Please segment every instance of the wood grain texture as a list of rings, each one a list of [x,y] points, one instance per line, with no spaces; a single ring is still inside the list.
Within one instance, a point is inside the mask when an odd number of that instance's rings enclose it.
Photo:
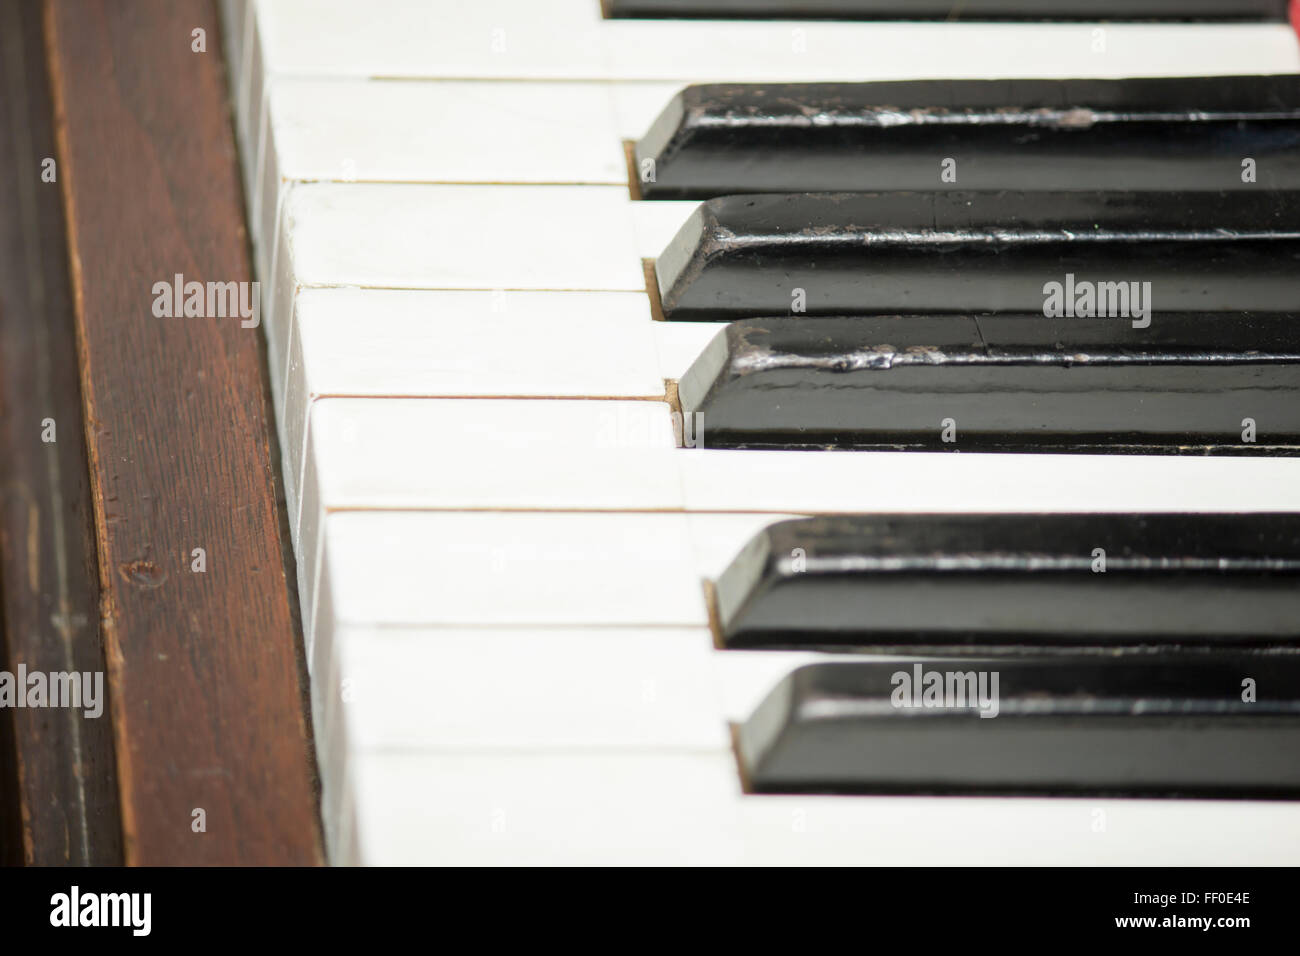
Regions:
[[[102,682],[106,662],[98,622],[98,583],[62,203],[56,169],[44,165],[55,153],[52,105],[49,96],[40,0],[22,0],[0,6],[0,211],[0,332],[0,592],[4,592],[0,628],[6,637],[0,671],[99,673]],[[106,705],[100,716],[86,716],[84,708],[5,709],[0,715],[8,724],[19,825],[9,858],[38,865],[121,863],[121,836],[110,716]],[[41,424],[52,419],[52,434]]]
[[[112,689],[126,860],[136,864],[315,864],[321,855],[310,746],[301,703],[303,682],[276,513],[259,329],[242,327],[239,317],[155,317],[153,285],[181,274],[187,282],[246,282],[251,280],[215,8],[199,0],[47,0],[47,32],[70,236],[102,596],[102,617]],[[195,29],[205,30],[206,53],[190,49]],[[206,572],[191,570],[195,548],[206,552]],[[206,832],[194,832],[200,809]]]

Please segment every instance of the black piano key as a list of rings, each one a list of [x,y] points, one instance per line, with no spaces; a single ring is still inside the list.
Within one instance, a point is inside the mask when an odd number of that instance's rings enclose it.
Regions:
[[[1288,0],[603,0],[607,16],[615,18],[720,18],[771,19],[1040,20],[1208,20],[1285,21]]]
[[[714,589],[720,644],[727,648],[914,650],[924,648],[1000,653],[1033,646],[1045,651],[1130,647],[1234,647],[1300,643],[1300,514],[1245,514],[963,514],[847,515],[781,521],[765,529],[746,546],[718,579]],[[1249,489],[1243,488],[1242,506],[1249,506]]]
[[[671,320],[729,320],[777,314],[840,315],[941,312],[1044,312],[1048,282],[1150,282],[1155,311],[1293,311],[1300,302],[1300,192],[1214,193],[1046,193],[992,191],[750,195],[731,196],[702,203],[656,261],[656,275],[664,317]]]
[[[738,193],[954,189],[973,190],[1253,190],[1300,187],[1300,75],[1084,80],[938,80],[872,83],[692,86],[679,93],[636,147],[642,197],[649,199],[704,199]]]
[[[820,664],[799,668],[778,685],[739,730],[739,750],[746,779],[754,792],[865,792],[1081,794],[1282,798],[1300,793],[1300,663],[1293,655],[1162,655],[1140,659],[1131,655],[1111,658],[1027,660],[962,659]]]
[[[702,447],[982,451],[1094,452],[1105,451],[1187,454],[1300,454],[1300,314],[1151,314],[1139,317],[1130,318],[1044,318],[1040,316],[921,316],[749,319],[725,325],[678,383],[682,411],[693,416],[695,439]]]

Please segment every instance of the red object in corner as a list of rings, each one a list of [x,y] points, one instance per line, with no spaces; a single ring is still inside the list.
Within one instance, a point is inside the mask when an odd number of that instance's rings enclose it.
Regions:
[[[1290,7],[1290,20],[1293,27],[1300,36],[1300,0],[1291,0]]]

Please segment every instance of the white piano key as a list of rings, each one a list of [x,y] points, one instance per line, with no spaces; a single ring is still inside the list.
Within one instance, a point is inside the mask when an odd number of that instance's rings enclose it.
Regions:
[[[665,324],[651,322],[648,297],[637,293],[609,293],[304,289],[297,296],[285,384],[274,388],[277,416],[282,425],[284,467],[296,487],[302,471],[307,416],[311,403],[321,396],[654,398],[664,395],[664,366],[659,361],[652,331]],[[299,514],[296,495],[290,501],[292,516]]]
[[[573,864],[826,865],[965,865],[974,860],[995,865],[1282,865],[1294,863],[1300,832],[1300,807],[1277,802],[772,795],[739,795],[731,755],[638,754],[560,755],[358,753],[354,755],[358,862],[374,865],[432,864],[565,865]]]
[[[250,0],[255,6],[269,64],[275,72],[319,76],[564,79],[593,79],[604,75],[606,53],[599,33],[604,25],[597,4],[568,0],[477,0],[472,5],[449,0],[376,0],[360,6],[345,0]]]
[[[334,636],[338,678],[348,690],[346,699],[335,698],[335,719],[346,723],[346,736],[352,747],[364,750],[468,751],[477,750],[594,750],[669,749],[717,752],[731,747],[713,673],[711,633],[706,629],[520,629],[346,628]]]
[[[679,463],[688,510],[777,511],[811,513],[854,511],[1066,512],[1071,511],[1284,511],[1300,509],[1300,459],[1182,456],[994,454],[782,451],[683,449]]]
[[[395,502],[418,500],[444,510],[513,509],[544,510],[681,510],[681,489],[671,458],[678,458],[668,405],[661,402],[582,400],[501,400],[487,399],[399,400],[328,399],[317,402],[312,411],[312,469],[318,494],[323,502],[348,502],[354,508],[392,507]]]
[[[292,311],[293,341],[277,347],[283,323],[273,313],[288,309],[292,279],[281,274],[285,295],[263,312],[270,348],[273,389],[292,516],[299,513],[297,489],[302,476],[307,414],[312,402],[323,396],[362,397],[653,398],[664,394],[664,378],[679,378],[716,332],[708,324],[651,322],[649,299],[642,293],[337,289],[301,289]],[[286,363],[275,358],[288,350]]]
[[[309,566],[315,558],[315,528],[325,510],[412,507],[445,510],[620,510],[681,511],[683,501],[669,407],[662,402],[578,400],[404,400],[324,399],[313,406],[301,505],[315,516],[300,530],[300,552]]]
[[[254,238],[272,234],[283,184],[292,181],[469,184],[563,184],[628,185],[628,171],[622,141],[642,136],[682,84],[637,83],[472,81],[395,81],[286,76],[270,86],[260,174],[249,194]]]
[[[1110,799],[749,795],[740,799],[739,817],[746,865],[836,865],[961,866],[976,860],[991,866],[1241,866],[1294,864],[1300,832],[1300,806],[1267,802]]]
[[[303,184],[287,193],[281,228],[289,234],[294,274],[299,285],[354,285],[386,288],[529,289],[644,291],[645,281],[635,241],[628,192],[622,187],[401,185],[383,184]]]
[[[270,70],[277,74],[391,77],[529,79],[597,79],[782,82],[956,77],[1181,75],[1296,71],[1300,65],[1293,34],[1282,24],[1000,24],[601,20],[598,4],[563,0],[482,0],[470,6],[451,0],[375,0],[361,8],[342,0],[257,0],[255,7]]]
[[[627,169],[610,88],[607,84],[437,81],[409,82],[290,76],[273,83],[268,95],[268,133],[262,156],[262,174],[251,197],[252,219],[258,233],[270,235],[283,181],[471,183],[545,183],[627,185]]]
[[[621,78],[764,83],[901,79],[1037,77],[1050,78],[1204,75],[1295,71],[1300,62],[1294,35],[1284,24],[1244,24],[880,23],[781,22],[777,21],[703,22],[617,20],[606,22],[604,39],[609,51],[611,75]]]
[[[887,659],[876,656],[794,651],[719,651],[708,628],[387,628],[346,626],[328,637],[330,647],[316,655],[319,662],[329,661],[327,674],[318,670],[313,685],[329,689],[319,702],[318,735],[337,754],[333,742],[344,740],[351,749],[408,751],[658,749],[717,751],[731,747],[728,724],[743,722],[791,671],[809,663]]]
[[[336,630],[320,629],[313,650],[312,706],[322,770],[343,766],[348,749],[465,750],[481,749],[552,750],[603,748],[718,749],[730,746],[728,724],[742,722],[792,670],[809,663],[883,657],[798,651],[717,651],[709,628],[493,627],[382,627],[343,625]],[[472,674],[491,675],[478,682],[466,678]]]
[[[602,753],[586,755],[466,754],[413,755],[402,752],[360,752],[352,756],[359,863],[376,865],[721,865],[739,862],[742,854],[735,823],[736,773],[731,754],[648,754]]]
[[[439,67],[424,76],[431,79],[495,78],[513,73],[521,78],[584,79],[599,76],[604,53],[597,29],[599,17],[573,3],[532,4],[529,0],[491,0],[473,5],[392,0],[364,12],[349,3],[321,3],[314,0],[287,0],[273,3],[248,0],[250,30],[244,72],[247,78],[235,100],[235,111],[250,148],[245,148],[245,179],[255,215],[254,240],[267,244],[259,235],[263,221],[274,215],[279,179],[270,132],[270,90],[288,76],[376,79],[417,76],[397,65],[432,55]],[[387,47],[389,54],[379,60],[364,64],[355,57],[362,49],[373,52]]]
[[[318,605],[315,627],[360,624],[471,626],[707,626],[702,584],[692,562],[686,516],[672,513],[416,512],[368,512],[333,513],[326,520],[321,588],[329,582],[329,607]]]
[[[270,102],[274,148],[282,176],[300,180],[337,180],[370,182],[627,184],[627,168],[621,140],[644,132],[629,133],[616,125],[611,86],[597,83],[423,81],[419,82],[287,77],[273,85]]]
[[[631,398],[662,396],[665,374],[657,358],[653,334],[666,323],[652,323],[648,299],[643,293],[338,289],[304,289],[299,295],[296,311],[308,396],[587,397]]]
[[[273,392],[279,405],[284,400],[293,332],[294,301],[303,287],[362,287],[488,291],[490,310],[508,308],[509,292],[530,289],[560,291],[575,289],[641,292],[648,313],[641,259],[648,254],[639,249],[632,207],[653,205],[632,202],[626,192],[615,187],[549,187],[299,184],[288,188],[274,250],[265,267],[272,278],[263,290],[266,307],[263,314]],[[670,226],[662,212],[645,220],[658,226],[645,234],[658,243]],[[673,203],[683,222],[693,203]],[[607,304],[597,299],[590,307],[599,311]],[[444,354],[440,364],[462,360]],[[566,240],[556,241],[557,229]]]
[[[360,751],[402,751],[426,754],[485,751],[554,753],[592,751],[720,752],[731,748],[729,724],[742,722],[790,671],[806,663],[864,658],[811,652],[717,651],[708,628],[401,628],[344,627],[317,646],[312,701],[324,793],[332,808],[347,802],[342,792],[350,754]],[[474,674],[490,675],[490,679],[472,681]]]
[[[707,627],[704,580],[715,578],[750,539],[767,524],[796,515],[725,515],[652,512],[335,511],[314,507],[298,537],[307,664],[314,675],[329,677],[333,635],[346,625],[484,627]]]
[[[770,523],[790,516],[846,512],[1227,511],[1295,510],[1300,504],[1300,460],[1153,456],[970,454],[679,449],[673,446],[671,415],[665,403],[581,400],[327,399],[316,403],[304,469],[303,502],[297,540],[301,568],[315,568],[320,529],[328,513],[348,511],[562,510],[686,511],[692,565],[697,577],[715,580],[749,539]],[[314,578],[302,580],[309,610]]]
[[[1192,456],[1052,455],[726,450],[675,447],[669,406],[651,401],[406,399],[328,399],[317,402],[313,414],[313,455],[308,464],[319,507],[331,510],[377,508],[416,510],[486,508],[738,512],[708,516],[708,534],[725,525],[765,520],[761,513],[828,513],[862,511],[1280,511],[1300,509],[1300,459]],[[426,441],[402,440],[411,435],[430,436]]]
[[[469,344],[469,329],[448,341],[427,329],[421,340],[441,353],[420,379],[454,391],[434,394],[485,394],[474,381],[492,382],[497,394],[514,394],[502,373],[527,362],[543,370],[558,350],[572,356],[556,360],[556,375],[537,371],[530,378],[552,380],[607,345],[616,346],[604,365],[593,362],[566,387],[548,394],[618,395],[645,388],[643,378],[628,379],[628,385],[608,384],[631,362],[648,369],[654,346],[629,342],[624,335],[644,341],[645,331],[614,324],[635,315],[650,318],[641,259],[657,255],[695,207],[695,203],[636,203],[615,187],[549,187],[301,184],[289,190],[274,252],[269,261],[263,315],[276,408],[285,408],[289,389],[299,401],[313,392],[339,394],[332,384],[293,380],[312,364],[296,365],[296,300],[307,287],[365,287],[488,292],[488,298],[454,297],[430,301],[482,317],[484,305],[506,333],[535,308],[538,323],[554,321],[555,312],[544,299],[516,295],[522,291],[565,291],[575,286],[641,294],[622,298],[576,296],[552,301],[597,324],[606,315],[612,328],[595,334],[591,348],[565,342],[533,351],[541,329]],[[335,371],[361,353],[347,389],[376,371],[384,384],[394,369],[410,369],[425,358],[422,351],[384,335],[385,320],[368,312],[356,322],[374,322],[380,332],[368,342],[354,333],[346,362],[329,365]],[[400,308],[401,300],[374,294],[346,300],[373,309]],[[586,237],[581,241],[554,242],[552,230],[560,222]],[[396,385],[362,384],[359,393],[404,394],[400,378]],[[301,448],[301,438],[282,423],[281,436],[287,448]],[[431,223],[439,223],[434,243],[421,236]],[[496,241],[482,230],[510,235]],[[588,390],[599,377],[602,391]],[[459,385],[448,380],[460,371]],[[472,236],[458,242],[454,233]],[[699,329],[687,338],[703,338]]]

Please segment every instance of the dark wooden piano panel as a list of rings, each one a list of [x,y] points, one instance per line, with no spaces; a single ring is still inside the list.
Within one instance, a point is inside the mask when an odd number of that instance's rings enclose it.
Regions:
[[[313,864],[321,860],[313,755],[303,707],[305,680],[281,533],[260,329],[243,327],[239,318],[156,316],[154,283],[174,280],[245,283],[252,281],[216,10],[204,0],[50,0],[4,5],[3,197],[30,214],[3,226],[3,431],[9,480],[0,563],[9,634],[7,659],[41,660],[46,670],[68,670],[51,657],[65,642],[47,618],[54,556],[67,568],[65,620],[85,621],[76,635],[77,669],[105,670],[111,707],[88,731],[103,736],[96,761],[79,760],[63,724],[36,729],[22,722],[69,720],[61,710],[28,711],[10,728],[20,760],[24,815],[40,809],[24,836],[28,861],[152,864]],[[58,760],[95,792],[94,846],[54,847],[58,812],[74,822]],[[58,454],[41,454],[38,385],[46,390],[58,417]],[[57,156],[57,183],[31,185],[33,155]],[[52,93],[41,124],[40,92],[29,87],[48,71]],[[29,563],[41,577],[33,594],[15,593]],[[22,760],[52,740],[48,766]],[[80,401],[69,357],[74,341],[79,359]],[[62,256],[65,205],[71,288]],[[196,548],[204,550],[206,570],[192,570]],[[45,522],[63,502],[65,524]],[[14,141],[34,129],[45,143]],[[65,365],[45,370],[50,355]]]
[[[0,670],[104,672],[104,650],[98,625],[98,588],[87,460],[83,434],[74,319],[58,168],[45,165],[56,153],[40,3],[0,4],[0,380],[0,644]],[[15,708],[0,709],[0,724],[8,736],[9,788],[18,798],[0,804],[11,816],[0,828],[0,860],[40,865],[121,863],[122,854],[117,782],[109,713],[94,719],[73,708]]]

